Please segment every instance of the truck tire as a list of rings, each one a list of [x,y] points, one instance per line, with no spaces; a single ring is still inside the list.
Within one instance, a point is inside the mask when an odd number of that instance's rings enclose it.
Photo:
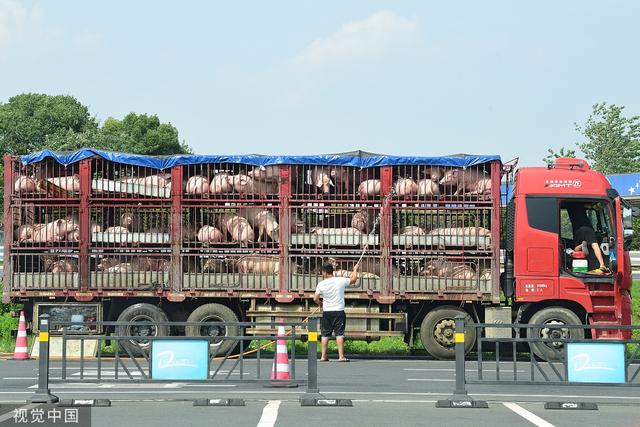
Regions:
[[[224,305],[216,303],[209,303],[200,306],[193,311],[188,318],[186,322],[238,322],[238,318],[232,309]],[[241,328],[237,325],[208,325],[197,326],[193,325],[185,327],[185,335],[190,336],[222,337],[225,336],[239,336]],[[210,352],[214,355],[224,355],[238,345],[238,340],[211,339]]]
[[[473,323],[471,316],[463,310],[452,306],[442,306],[429,311],[421,323],[420,336],[425,350],[437,359],[446,360],[450,360],[455,358],[455,347],[454,343],[455,323],[455,317],[461,314],[465,316],[465,324],[469,324]],[[469,352],[474,346],[476,339],[476,329],[473,327],[465,327],[465,354]]]
[[[147,303],[138,303],[125,308],[118,317],[117,322],[130,322],[130,324],[117,326],[117,336],[166,336],[170,334],[170,329],[168,325],[153,325],[152,322],[168,322],[168,318],[164,311],[158,307]],[[139,356],[150,353],[151,341],[149,340],[139,339],[141,340],[119,340],[119,345],[133,356]]]
[[[535,313],[529,320],[529,325],[546,325],[543,327],[537,327],[527,328],[527,337],[535,339],[543,338],[578,339],[584,339],[584,329],[566,328],[560,327],[563,325],[581,325],[582,323],[576,314],[567,308],[554,306],[545,308]],[[529,342],[530,349],[536,356],[545,361],[558,361],[564,359],[564,344],[559,342]]]

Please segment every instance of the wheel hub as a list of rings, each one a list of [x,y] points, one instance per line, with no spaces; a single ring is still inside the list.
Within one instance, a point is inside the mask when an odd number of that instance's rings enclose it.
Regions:
[[[545,323],[546,327],[542,328],[540,334],[545,340],[550,339],[566,339],[570,338],[570,333],[568,328],[562,328],[565,324],[564,322],[557,320],[551,320],[546,322]],[[551,347],[558,349],[563,347],[564,343],[556,341],[550,342],[545,342],[545,344]]]
[[[444,319],[436,324],[434,331],[434,336],[437,342],[441,345],[445,347],[450,347],[454,345],[455,321],[451,319]]]

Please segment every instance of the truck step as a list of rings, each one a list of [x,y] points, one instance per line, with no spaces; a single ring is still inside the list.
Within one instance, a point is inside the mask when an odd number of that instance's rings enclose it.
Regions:
[[[593,308],[593,312],[596,313],[615,313],[615,306],[594,306]]]
[[[598,297],[615,297],[615,292],[613,291],[612,291],[593,290],[589,292],[591,296]]]

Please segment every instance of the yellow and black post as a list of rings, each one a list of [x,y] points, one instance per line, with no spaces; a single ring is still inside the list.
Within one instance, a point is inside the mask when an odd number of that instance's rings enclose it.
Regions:
[[[489,408],[486,401],[475,400],[469,397],[466,390],[465,365],[465,326],[464,322],[465,316],[461,314],[455,317],[455,332],[454,336],[455,354],[455,362],[456,366],[455,371],[456,383],[456,387],[452,397],[446,400],[440,400],[436,402],[436,407],[441,408]]]
[[[38,384],[38,388],[33,396],[29,400],[30,403],[54,403],[59,401],[58,396],[52,395],[48,386],[49,376],[49,314],[42,314],[39,319],[40,323],[38,340],[39,342],[39,361]]]

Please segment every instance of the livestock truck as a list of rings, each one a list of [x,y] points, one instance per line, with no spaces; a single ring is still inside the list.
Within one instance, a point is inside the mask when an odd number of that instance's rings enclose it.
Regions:
[[[528,333],[548,338],[625,338],[629,332],[613,328],[580,330],[562,327],[571,324],[619,326],[631,324],[631,270],[627,244],[632,234],[631,210],[604,176],[579,159],[559,158],[551,167],[522,167],[515,173],[514,164],[503,164],[498,156],[401,157],[358,152],[314,156],[196,155],[154,157],[86,149],[71,153],[41,152],[29,155],[4,157],[4,302],[23,303],[34,331],[40,314],[49,313],[56,320],[130,321],[114,332],[142,338],[126,344],[138,352],[148,345],[145,336],[176,334],[236,337],[239,327],[209,322],[288,319],[295,322],[316,311],[312,298],[324,262],[333,263],[336,275],[346,275],[361,257],[359,281],[346,292],[346,336],[359,339],[400,336],[412,345],[418,335],[425,350],[443,360],[454,356],[454,318],[461,313],[470,322],[518,322],[545,325]],[[575,246],[567,206],[577,202],[584,205],[610,274],[584,273],[581,262],[573,258]],[[532,344],[534,354],[549,361],[562,355],[562,343]],[[153,323],[166,320],[204,322],[202,327],[171,328]],[[231,351],[234,342],[214,339],[217,352]],[[471,328],[465,336],[465,349],[472,350],[477,336]],[[76,326],[77,333],[107,332],[96,326]],[[254,326],[247,333],[270,333]]]

